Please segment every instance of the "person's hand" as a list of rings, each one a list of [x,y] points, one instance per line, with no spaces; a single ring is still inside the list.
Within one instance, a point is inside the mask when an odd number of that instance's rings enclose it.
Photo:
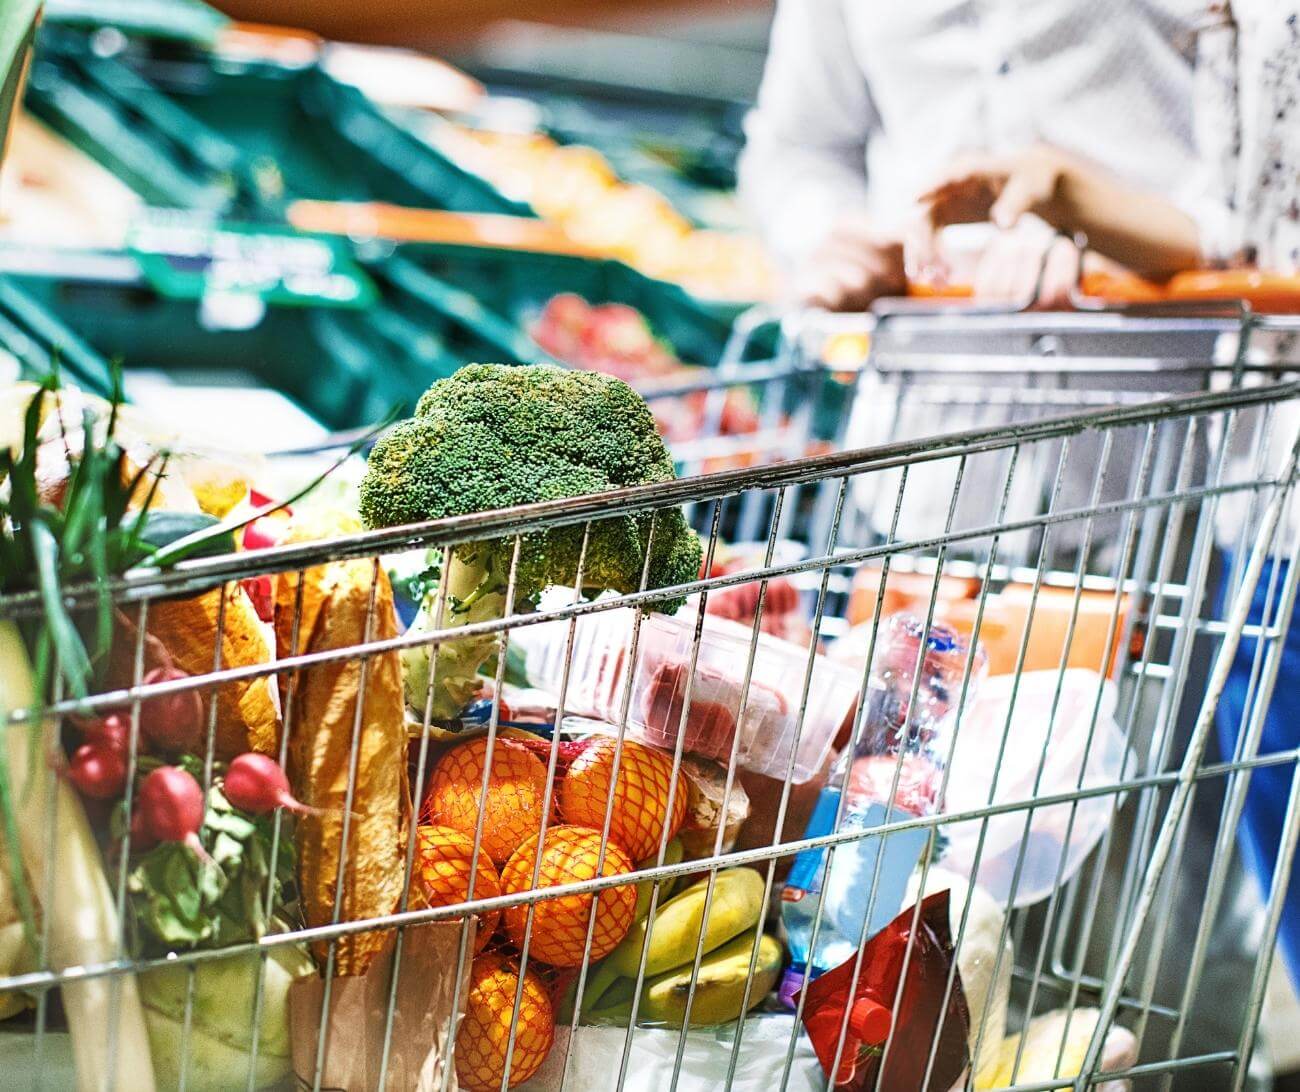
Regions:
[[[918,198],[930,227],[935,231],[952,224],[988,221],[1003,229],[1014,227],[1025,214],[1034,214],[1058,227],[1067,226],[1060,223],[1062,182],[1069,172],[1071,160],[1059,150],[1044,144],[1012,154],[969,153],[958,157],[938,181]]]
[[[945,278],[945,265],[939,239],[941,230],[949,225],[989,222],[1007,232],[1018,225],[1026,215],[1032,214],[1063,230],[1071,230],[1070,214],[1062,197],[1063,183],[1071,169],[1071,161],[1063,152],[1046,145],[1039,145],[1012,154],[973,152],[958,156],[934,185],[917,197],[918,213],[909,226],[908,246],[910,266],[927,277],[941,281]],[[1021,245],[1006,242],[992,259],[1005,268]]]
[[[1019,307],[1029,305],[1038,310],[1058,310],[1070,307],[1071,291],[1079,280],[1081,255],[1074,243],[1063,237],[1046,234],[1042,231],[1020,228],[998,233],[984,250],[978,262],[972,286],[974,298],[983,302]]]
[[[794,289],[802,303],[835,311],[866,311],[877,298],[905,295],[907,287],[902,242],[875,232],[862,216],[851,216],[840,221],[795,278]]]

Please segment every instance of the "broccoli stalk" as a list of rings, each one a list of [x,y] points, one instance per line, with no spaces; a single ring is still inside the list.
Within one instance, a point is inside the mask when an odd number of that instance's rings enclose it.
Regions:
[[[397,525],[671,480],[675,472],[646,403],[628,385],[611,377],[548,366],[470,365],[432,386],[420,400],[414,417],[399,424],[375,445],[361,489],[361,516],[370,527]],[[657,512],[613,517],[594,522],[585,537],[583,526],[559,527],[527,535],[521,543],[516,567],[514,610],[527,609],[550,586],[574,586],[580,579],[585,593],[638,591],[645,573],[647,588],[671,587],[694,580],[699,574],[702,547],[678,507]],[[442,620],[444,629],[501,618],[512,610],[506,596],[515,540],[496,539],[457,545],[445,567],[446,597]],[[495,634],[442,641],[433,668],[433,719],[453,720],[479,687],[478,671],[499,646]],[[423,711],[429,685],[429,646],[418,647],[404,655],[407,701]],[[439,589],[429,592],[412,628],[427,633],[435,628]],[[655,609],[671,612],[681,605],[680,599],[656,603]]]
[[[402,654],[405,696],[409,705],[422,712],[431,697],[431,719],[447,721],[454,718],[473,697],[480,685],[478,671],[499,646],[499,634],[487,633],[475,636],[443,641],[436,648],[435,691],[429,696],[431,646],[408,648]],[[497,619],[505,614],[506,579],[490,570],[485,558],[477,558],[466,564],[454,553],[447,567],[446,603],[441,607],[443,629]],[[411,627],[413,633],[431,633],[437,628],[441,589],[436,586],[429,590]]]

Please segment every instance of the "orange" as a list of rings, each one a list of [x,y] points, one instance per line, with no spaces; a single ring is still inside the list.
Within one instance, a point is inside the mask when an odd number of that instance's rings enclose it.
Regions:
[[[581,966],[593,899],[597,905],[590,960],[600,960],[617,946],[632,925],[637,897],[635,886],[630,884],[607,888],[599,892],[567,895],[536,903],[529,949],[530,957],[557,967]],[[611,842],[607,845],[602,872],[597,872],[601,833],[588,828],[562,825],[547,830],[541,858],[537,889],[633,871],[633,863],[619,846]],[[532,877],[537,850],[537,835],[520,846],[501,871],[503,893],[514,894],[533,890]],[[516,945],[523,945],[528,905],[507,907],[503,914],[505,931]]]
[[[492,753],[492,769],[487,788],[481,845],[495,864],[503,864],[522,842],[540,830],[544,813],[546,768],[538,758],[526,750],[497,738]],[[479,738],[454,747],[443,755],[434,768],[425,802],[426,821],[455,829],[473,837],[479,813],[487,740]]]
[[[670,810],[669,796],[673,781],[672,756],[639,743],[624,739],[609,829],[610,838],[626,850],[633,861],[642,861],[656,853],[662,839],[672,839],[685,819],[688,789],[679,771]],[[564,821],[602,830],[604,823],[618,741],[607,737],[595,738],[569,766],[559,791],[559,808]]]
[[[471,965],[464,1015],[457,1034],[455,1052],[456,1075],[461,1087],[469,1092],[498,1092],[505,1074],[511,1026],[516,1026],[514,1046],[510,1055],[509,1084],[510,1088],[534,1075],[546,1059],[554,1039],[554,1015],[550,996],[540,977],[530,968],[524,974],[522,995],[516,1016],[515,1002],[519,984],[519,965],[515,960],[496,952],[479,955]]]
[[[467,901],[470,896],[469,885],[473,855],[473,837],[449,827],[439,826],[419,826],[417,833],[415,873],[429,907],[446,906]],[[479,852],[473,894],[475,900],[499,896],[502,892],[498,872],[484,851]],[[480,915],[475,950],[480,950],[498,927],[501,911],[494,910]]]

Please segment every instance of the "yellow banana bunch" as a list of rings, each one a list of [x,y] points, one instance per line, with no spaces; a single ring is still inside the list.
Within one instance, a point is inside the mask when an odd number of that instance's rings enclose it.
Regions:
[[[762,917],[764,880],[760,873],[751,868],[734,868],[717,872],[707,922],[704,913],[708,880],[700,880],[658,907],[648,945],[645,970],[646,977],[652,977],[694,959],[702,929],[704,933],[704,951],[708,952],[735,936],[754,927]],[[643,918],[634,924],[623,941],[606,960],[618,976],[636,978],[642,947],[646,943],[647,921]]]
[[[642,948],[646,946],[645,977],[637,1014],[646,1023],[680,1027],[689,1016],[691,1026],[707,1026],[728,1022],[742,1015],[751,958],[755,959],[754,983],[749,991],[748,1008],[760,1002],[773,987],[782,967],[783,950],[779,941],[758,931],[763,912],[763,876],[751,868],[734,868],[717,873],[707,919],[704,912],[708,878],[694,884],[659,906],[647,942],[647,921],[640,916],[623,942],[593,973],[583,1007],[585,1020],[594,1023],[626,1023],[630,1018]],[[703,933],[703,953],[692,994],[691,984],[697,950]]]
[[[735,1020],[742,1014],[742,1004],[748,1009],[760,1002],[775,985],[783,964],[783,947],[775,938],[750,931],[732,940],[702,958],[692,997],[690,990],[693,961],[646,982],[638,1015],[645,1022],[679,1028],[688,1017],[687,1004],[690,999],[689,1021],[692,1026],[711,1026]],[[758,950],[753,984],[746,999],[745,989],[755,942]]]

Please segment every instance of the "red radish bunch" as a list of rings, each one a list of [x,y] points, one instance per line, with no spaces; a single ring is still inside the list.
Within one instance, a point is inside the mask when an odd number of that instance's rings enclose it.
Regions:
[[[238,755],[229,765],[223,783],[223,791],[228,801],[236,807],[259,816],[280,806],[299,814],[320,814],[317,810],[303,804],[292,795],[288,780],[282,768],[269,756],[254,752]]]
[[[144,852],[156,845],[158,841],[147,828],[142,813],[137,810],[132,818],[130,826],[130,834],[132,849],[136,852]]]
[[[153,746],[166,753],[184,752],[197,753],[201,751],[203,740],[203,706],[197,690],[185,690],[149,698],[142,702],[140,712],[140,731]],[[191,678],[187,672],[169,664],[151,669],[142,680],[145,686]]]
[[[83,797],[100,800],[110,800],[118,797],[124,792],[127,776],[127,754],[129,747],[129,726],[120,714],[112,713],[102,718],[78,721],[84,741],[73,753],[69,762],[68,777]]]
[[[204,819],[205,801],[203,790],[192,775],[177,766],[162,766],[150,772],[141,783],[137,798],[137,811],[132,823],[133,831],[138,821],[140,831],[160,842],[179,842],[189,846],[203,861],[209,858],[198,837]]]
[[[73,784],[84,797],[100,800],[109,800],[119,797],[125,788],[127,776],[127,765],[124,751],[97,743],[86,743],[78,747],[70,759],[68,775]]]
[[[129,749],[129,722],[121,713],[111,713],[102,718],[83,722],[82,733],[85,744],[119,752],[125,755]]]

